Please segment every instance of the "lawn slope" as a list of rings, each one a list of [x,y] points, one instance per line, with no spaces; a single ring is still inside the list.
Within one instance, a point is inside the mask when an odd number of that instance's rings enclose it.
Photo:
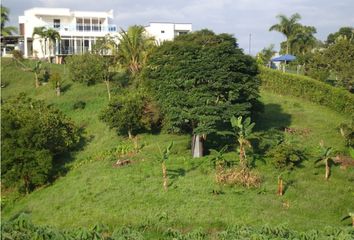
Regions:
[[[83,149],[75,154],[67,165],[70,170],[52,184],[37,190],[27,196],[12,201],[14,193],[5,194],[5,206],[2,210],[2,218],[7,219],[21,211],[29,211],[35,224],[47,224],[63,228],[78,226],[92,226],[98,222],[114,227],[129,225],[137,227],[156,226],[165,229],[172,227],[189,230],[201,227],[208,230],[221,229],[234,224],[246,224],[257,226],[268,224],[275,225],[287,225],[296,230],[322,229],[326,226],[345,226],[340,218],[354,208],[354,170],[334,167],[329,181],[324,181],[324,166],[315,167],[312,158],[316,153],[316,148],[320,140],[340,151],[344,151],[344,142],[337,129],[339,124],[350,121],[349,117],[343,116],[329,109],[295,98],[278,95],[265,91],[261,91],[261,99],[265,106],[265,111],[257,120],[257,131],[263,131],[273,128],[283,128],[308,129],[308,136],[286,136],[299,142],[309,150],[309,160],[305,161],[302,167],[293,171],[285,180],[288,184],[285,195],[281,197],[276,196],[276,183],[279,172],[265,159],[256,160],[256,169],[263,177],[262,188],[250,190],[238,187],[219,187],[214,182],[215,172],[205,165],[209,157],[190,159],[189,146],[190,137],[186,135],[152,134],[140,134],[139,139],[144,145],[140,153],[132,158],[133,164],[119,168],[112,167],[113,161],[102,157],[106,151],[128,140],[118,135],[99,120],[100,111],[108,102],[104,84],[86,86],[67,81],[63,96],[57,97],[49,84],[35,90],[33,75],[17,68],[8,60],[2,60],[2,80],[6,80],[8,85],[2,89],[2,99],[21,92],[26,92],[29,96],[43,100],[56,106],[69,116],[79,125],[85,127],[87,142]],[[175,143],[171,160],[167,165],[170,185],[168,192],[163,192],[161,166],[154,160],[159,146],[164,146],[172,139]],[[84,110],[73,110],[73,104],[78,101],[87,102]],[[50,67],[64,73],[65,66],[51,65]],[[230,152],[225,156],[231,160],[236,159],[236,152]],[[218,190],[221,194],[215,195],[213,190]]]

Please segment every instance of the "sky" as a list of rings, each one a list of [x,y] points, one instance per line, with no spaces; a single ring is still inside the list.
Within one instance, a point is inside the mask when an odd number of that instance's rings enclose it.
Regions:
[[[107,11],[113,8],[114,14],[113,23],[124,29],[133,24],[147,25],[151,22],[163,22],[192,23],[194,30],[199,30],[205,28],[212,30],[217,33],[228,33],[234,35],[237,39],[240,47],[244,49],[244,52],[254,55],[262,49],[269,46],[271,44],[275,44],[275,48],[279,49],[280,42],[285,40],[284,36],[277,32],[269,32],[269,27],[278,22],[276,15],[283,14],[289,16],[295,13],[299,13],[302,17],[300,24],[315,26],[317,30],[316,37],[321,40],[325,40],[329,33],[335,32],[341,27],[346,26],[350,26],[354,27],[354,0],[240,0],[151,0],[147,1],[141,0],[2,0],[2,4],[10,9],[10,21],[8,25],[18,26],[18,16],[23,14],[24,10],[34,7],[53,7],[70,8],[71,10],[88,11]]]

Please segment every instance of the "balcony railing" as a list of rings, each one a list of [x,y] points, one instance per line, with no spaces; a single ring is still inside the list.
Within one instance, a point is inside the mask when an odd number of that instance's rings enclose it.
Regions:
[[[47,23],[46,27],[51,28],[52,28],[58,31],[71,32],[115,32],[118,30],[117,29],[116,25],[111,25],[113,24],[108,25],[90,24],[71,24],[67,25],[63,24],[58,25],[57,23],[55,24]]]

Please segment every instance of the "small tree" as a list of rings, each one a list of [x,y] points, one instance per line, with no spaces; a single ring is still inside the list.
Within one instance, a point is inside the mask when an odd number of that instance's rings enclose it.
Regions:
[[[1,172],[2,182],[6,187],[20,185],[24,188],[27,194],[33,188],[44,184],[48,181],[53,165],[54,157],[60,154],[71,151],[80,140],[80,133],[78,128],[64,115],[58,110],[46,105],[41,101],[36,101],[22,94],[17,97],[8,99],[2,104],[1,125],[2,153]]]
[[[42,62],[40,61],[36,61],[35,65],[34,66],[31,70],[34,74],[35,78],[35,86],[37,89],[40,85],[39,79],[38,75],[41,73],[42,69]]]
[[[325,147],[322,141],[320,144],[320,146],[322,151],[321,154],[320,158],[315,161],[315,163],[317,163],[321,161],[325,164],[325,179],[328,180],[330,175],[330,168],[331,164],[333,161],[332,156],[331,158],[332,148],[330,147]]]
[[[159,163],[160,162],[162,166],[163,183],[163,187],[166,192],[168,188],[168,181],[166,165],[166,161],[170,160],[169,159],[171,150],[173,146],[173,142],[171,142],[167,147],[162,150],[161,150],[159,146],[159,149],[160,155],[158,159]]]
[[[49,80],[54,88],[56,92],[56,95],[59,96],[61,95],[61,90],[63,82],[62,78],[60,74],[56,72],[52,73],[49,79]]]
[[[142,128],[143,126],[142,122],[143,116],[144,100],[142,94],[136,93],[131,92],[119,97],[117,97],[110,102],[107,108],[103,111],[101,115],[101,119],[105,122],[112,128],[116,128],[118,132],[123,133],[127,133],[130,139],[132,139],[133,133]]]
[[[252,148],[252,147],[249,141],[249,138],[252,132],[252,130],[255,125],[255,123],[251,123],[251,120],[248,116],[243,122],[242,120],[242,116],[241,116],[237,118],[233,116],[231,119],[231,124],[235,131],[235,135],[239,144],[239,151],[240,163],[241,167],[247,167],[246,147],[247,148]]]

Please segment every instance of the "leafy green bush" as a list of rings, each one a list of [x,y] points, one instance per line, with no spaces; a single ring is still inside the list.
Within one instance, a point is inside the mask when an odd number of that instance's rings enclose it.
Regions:
[[[316,80],[308,77],[285,73],[278,71],[261,67],[259,76],[262,82],[262,88],[266,89],[279,94],[289,95],[306,99],[310,101],[330,108],[341,113],[349,114],[350,115],[354,115],[354,95],[344,90],[337,88],[331,86]]]
[[[48,106],[42,101],[36,101],[21,93],[19,96],[8,99],[2,104],[1,119],[1,138],[2,154],[1,171],[2,179],[1,183],[7,186],[18,184],[27,192],[33,188],[41,185],[47,182],[52,169],[54,157],[58,155],[69,151],[75,147],[80,140],[80,131],[71,120],[58,110],[50,106]]]
[[[84,109],[86,105],[86,103],[85,102],[80,100],[81,101],[78,101],[73,104],[73,108],[74,110],[79,109]]]
[[[19,60],[19,61],[23,60],[23,53],[21,51],[17,50],[13,50],[12,52],[11,50],[11,53],[14,59]]]
[[[129,138],[140,130],[145,129],[150,130],[154,126],[158,124],[160,117],[159,109],[153,101],[142,91],[131,92],[127,91],[126,93],[121,96],[115,98],[110,101],[108,107],[102,111],[100,118],[105,122],[112,128],[117,129],[118,133],[124,134],[128,133]]]
[[[295,145],[287,142],[282,142],[270,150],[268,151],[266,155],[272,159],[272,162],[276,168],[282,169],[286,168],[291,169],[300,164],[305,157],[305,155],[303,151]]]
[[[72,81],[77,82],[84,83],[88,85],[91,85],[96,83],[102,81],[104,77],[105,63],[102,56],[87,53],[82,55],[74,55],[69,57],[66,61],[70,74]]]

